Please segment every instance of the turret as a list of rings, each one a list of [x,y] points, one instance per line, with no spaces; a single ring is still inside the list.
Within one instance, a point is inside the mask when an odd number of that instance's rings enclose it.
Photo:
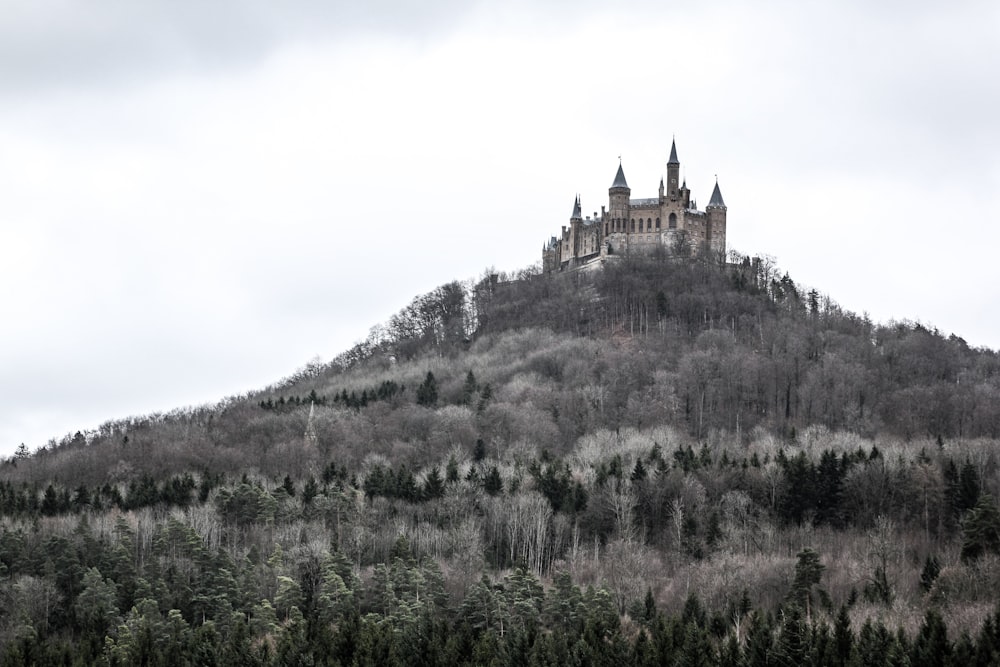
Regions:
[[[709,202],[706,208],[707,219],[706,223],[705,238],[707,244],[713,250],[725,252],[726,236],[726,226],[727,208],[724,201],[717,180]]]
[[[609,189],[609,216],[611,219],[611,233],[625,231],[628,216],[629,206],[630,189],[627,184],[621,162],[612,186]]]
[[[679,174],[680,164],[677,155],[675,140],[672,140],[670,155],[667,164],[667,191],[669,199],[674,200],[678,199],[679,193]]]

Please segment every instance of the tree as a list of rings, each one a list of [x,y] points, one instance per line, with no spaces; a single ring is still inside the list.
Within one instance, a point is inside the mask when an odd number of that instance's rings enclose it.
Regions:
[[[439,498],[444,495],[444,481],[441,477],[438,466],[432,467],[425,480],[423,488],[423,498],[430,500]]]
[[[947,636],[947,629],[939,612],[933,609],[926,612],[924,621],[914,642],[911,653],[911,664],[915,667],[946,665],[951,652],[951,644]]]
[[[825,566],[820,563],[819,556],[813,549],[807,547],[797,554],[797,561],[793,583],[787,598],[797,605],[805,612],[807,624],[811,624],[812,588],[820,582]]]
[[[1000,511],[990,495],[984,493],[963,522],[963,540],[961,552],[961,557],[964,562],[968,563],[988,553],[1000,553]]]
[[[118,614],[118,608],[116,604],[117,590],[114,582],[110,580],[105,581],[100,572],[95,568],[91,568],[83,575],[83,589],[78,597],[74,606],[77,621],[86,632],[92,635],[103,637]]]
[[[941,570],[940,562],[937,556],[929,555],[925,558],[924,565],[921,572],[920,579],[920,588],[925,593],[930,591]]]
[[[449,484],[453,484],[459,481],[459,472],[458,463],[454,455],[449,457],[446,469],[445,481]]]
[[[438,390],[436,380],[432,372],[428,371],[425,380],[417,389],[416,398],[418,405],[429,407],[436,405],[438,397]]]
[[[469,370],[466,377],[462,392],[462,405],[471,405],[473,395],[478,389],[478,385],[474,374],[472,370]]]
[[[503,481],[497,466],[492,466],[483,481],[485,491],[491,495],[497,495],[503,492]]]

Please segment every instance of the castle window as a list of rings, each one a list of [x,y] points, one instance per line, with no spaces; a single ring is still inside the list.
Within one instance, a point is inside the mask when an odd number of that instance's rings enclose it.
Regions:
[[[706,224],[705,238],[710,241],[712,236],[712,227],[711,220],[710,220],[706,222]]]
[[[656,226],[655,228],[658,232],[661,228],[661,220],[658,216],[658,218],[656,218]]]
[[[668,229],[676,229],[677,225],[677,217],[675,213],[671,213],[668,220]]]
[[[635,219],[631,219],[630,227],[630,231],[633,232],[635,232]]]
[[[652,228],[652,219],[650,218],[648,219],[647,220],[647,231],[651,230]]]
[[[609,226],[606,222],[605,227],[605,235],[609,234],[608,233]]]

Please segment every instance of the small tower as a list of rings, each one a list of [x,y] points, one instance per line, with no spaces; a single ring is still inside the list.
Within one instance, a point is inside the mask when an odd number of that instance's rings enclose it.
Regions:
[[[675,140],[672,140],[670,155],[667,164],[667,192],[670,200],[677,200],[679,195],[679,174],[680,164],[677,155]]]
[[[611,219],[611,233],[626,231],[629,212],[629,207],[630,189],[626,181],[621,162],[612,186],[609,189],[609,215]]]
[[[706,209],[707,218],[705,232],[705,242],[711,250],[724,253],[726,248],[726,223],[727,209],[722,196],[717,179],[715,186]]]

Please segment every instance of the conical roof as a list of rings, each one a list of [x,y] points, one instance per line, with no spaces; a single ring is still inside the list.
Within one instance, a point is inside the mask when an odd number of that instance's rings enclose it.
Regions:
[[[575,199],[574,207],[572,212],[571,219],[582,219],[582,215],[580,198],[578,194]]]
[[[675,140],[672,140],[670,155],[668,161],[667,165],[680,165],[677,155]]]
[[[722,197],[718,182],[716,182],[711,198],[709,202],[708,206],[712,206],[725,207],[724,201]]]
[[[614,188],[627,188],[629,187],[626,181],[622,166],[620,163],[615,179],[611,187]]]

